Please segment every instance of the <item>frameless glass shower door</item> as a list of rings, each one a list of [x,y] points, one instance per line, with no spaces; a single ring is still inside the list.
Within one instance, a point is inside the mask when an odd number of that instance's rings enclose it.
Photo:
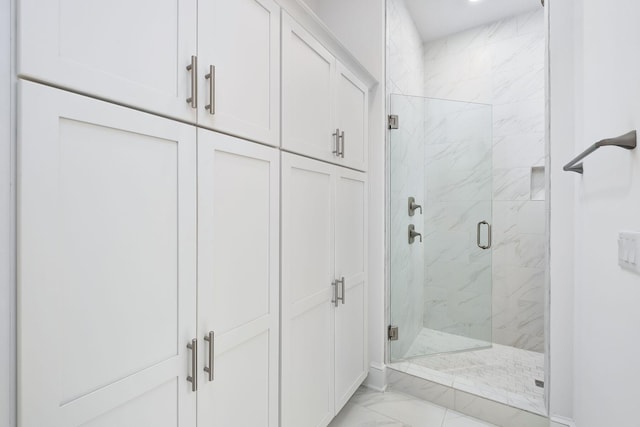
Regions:
[[[474,349],[490,346],[492,337],[492,275],[491,258],[492,188],[492,110],[490,105],[399,95],[391,95],[391,115],[398,115],[398,129],[390,130],[390,185],[389,204],[390,262],[390,313],[392,325],[398,328],[398,339],[391,342],[391,362],[433,354]]]

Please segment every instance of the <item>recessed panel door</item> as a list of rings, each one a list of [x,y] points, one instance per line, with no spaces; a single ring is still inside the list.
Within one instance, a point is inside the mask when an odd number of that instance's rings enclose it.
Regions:
[[[333,214],[334,192],[333,166],[291,154],[282,153],[282,380],[282,425],[286,427],[312,427],[328,424],[334,415],[334,329],[333,276],[334,220]]]
[[[341,64],[337,61],[336,94],[336,113],[337,125],[340,131],[339,140],[341,155],[338,161],[340,164],[360,170],[366,170],[368,161],[368,88]]]
[[[362,382],[368,373],[367,358],[366,323],[367,302],[366,281],[367,270],[366,249],[367,211],[366,207],[367,193],[366,175],[346,168],[336,167],[335,242],[335,278],[337,282],[338,305],[335,310],[335,409],[336,413],[342,408]]]
[[[203,126],[241,137],[275,146],[279,145],[280,53],[280,7],[272,0],[200,0],[198,4],[198,57],[200,65],[199,78],[200,100],[198,122]]]
[[[195,121],[195,110],[185,100],[191,96],[191,73],[186,68],[191,62],[191,56],[196,54],[196,0],[120,0],[98,1],[72,0],[20,0],[18,19],[18,74],[24,76],[110,100],[119,103],[189,121]]]
[[[187,377],[192,373],[191,352],[186,346],[196,335],[195,321],[196,275],[196,152],[194,127],[33,83],[20,82],[18,187],[18,362],[19,418],[21,427],[114,426],[195,426],[195,397]]]
[[[333,162],[337,161],[335,140],[334,113],[335,59],[316,39],[287,15],[283,13],[282,35],[282,147],[293,152],[307,155],[314,158]]]
[[[206,130],[198,130],[198,330],[202,345],[200,355],[202,359],[201,382],[198,393],[198,424],[208,426],[231,427],[255,426],[278,427],[279,297],[279,154],[277,150]]]

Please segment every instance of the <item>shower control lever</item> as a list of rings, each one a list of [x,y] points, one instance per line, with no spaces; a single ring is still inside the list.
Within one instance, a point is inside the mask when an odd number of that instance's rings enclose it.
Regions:
[[[422,208],[422,206],[415,203],[415,198],[413,197],[409,197],[408,200],[408,213],[410,217],[414,216],[415,215],[415,211],[419,209],[421,214],[423,213]]]
[[[419,236],[419,241],[422,242],[422,234],[415,231],[415,227],[412,223],[408,228],[408,240],[409,244],[413,244],[415,242],[415,238]]]

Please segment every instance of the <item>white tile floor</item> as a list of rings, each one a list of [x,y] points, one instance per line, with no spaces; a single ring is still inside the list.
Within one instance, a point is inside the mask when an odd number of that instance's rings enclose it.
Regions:
[[[397,392],[388,392],[382,393],[361,387],[328,427],[375,427],[380,426],[403,427],[498,427],[494,425],[478,420],[428,402]],[[555,423],[550,423],[550,427],[565,427]],[[526,426],[512,426],[516,427],[528,427]]]
[[[410,350],[413,357],[401,362],[392,363],[390,366],[394,369],[451,387],[541,415],[545,415],[544,389],[535,385],[535,380],[544,380],[544,354],[496,344],[488,348],[460,352],[436,354],[423,357],[416,357],[417,349],[428,350],[434,354],[438,348],[448,352],[452,347],[463,348],[465,343],[460,340],[469,340],[467,348],[477,348],[481,342],[467,338],[443,333],[425,328],[412,345]]]
[[[403,427],[496,427],[491,424],[480,421],[425,401],[420,400],[411,396],[396,392],[380,393],[361,387],[328,427],[373,427],[380,426]]]

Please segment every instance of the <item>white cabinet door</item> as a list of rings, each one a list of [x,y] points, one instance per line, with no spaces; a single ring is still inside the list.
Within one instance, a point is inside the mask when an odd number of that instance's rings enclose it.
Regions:
[[[186,377],[191,373],[191,355],[186,346],[196,335],[195,312],[196,300],[196,151],[194,127],[33,83],[20,82],[18,161],[18,285],[19,293],[18,346],[19,418],[21,427],[116,426],[195,427],[196,398]]]
[[[202,346],[200,356],[204,366],[213,369],[212,378],[203,369],[198,394],[198,425],[226,427],[262,426],[278,427],[279,299],[279,154],[276,150],[199,128],[198,133],[198,328]],[[215,335],[213,342],[202,339],[213,331]],[[209,360],[211,351],[209,344],[213,344],[213,367]]]
[[[247,139],[277,146],[279,142],[280,53],[280,7],[272,0],[199,0],[198,5],[198,51],[200,88],[198,124]],[[214,79],[204,77],[211,72],[210,66],[215,66]],[[212,94],[214,109],[206,107],[211,105]]]
[[[333,166],[283,152],[282,157],[282,334],[282,377],[281,410],[283,427],[314,427],[328,424],[334,415],[334,309],[332,301],[334,230],[334,189]]]
[[[195,111],[185,101],[190,95],[190,74],[186,69],[196,51],[196,0],[120,0],[98,1],[74,0],[20,0],[18,31],[18,74],[24,76],[142,109],[190,121],[195,121]]]
[[[290,151],[323,160],[335,162],[337,158],[333,152],[335,149],[334,130],[334,97],[335,75],[335,59],[323,46],[289,16],[283,12],[282,31],[282,147]]]
[[[335,277],[344,281],[338,290],[341,297],[340,304],[335,310],[335,413],[339,412],[365,378],[368,372],[366,319],[367,305],[366,279],[367,265],[366,254],[367,240],[366,236],[367,224],[367,187],[365,174],[336,166],[335,243]]]
[[[368,88],[340,63],[338,61],[337,66],[336,99],[336,113],[337,125],[340,130],[340,141],[343,157],[338,159],[338,163],[360,170],[366,170],[368,161]]]

